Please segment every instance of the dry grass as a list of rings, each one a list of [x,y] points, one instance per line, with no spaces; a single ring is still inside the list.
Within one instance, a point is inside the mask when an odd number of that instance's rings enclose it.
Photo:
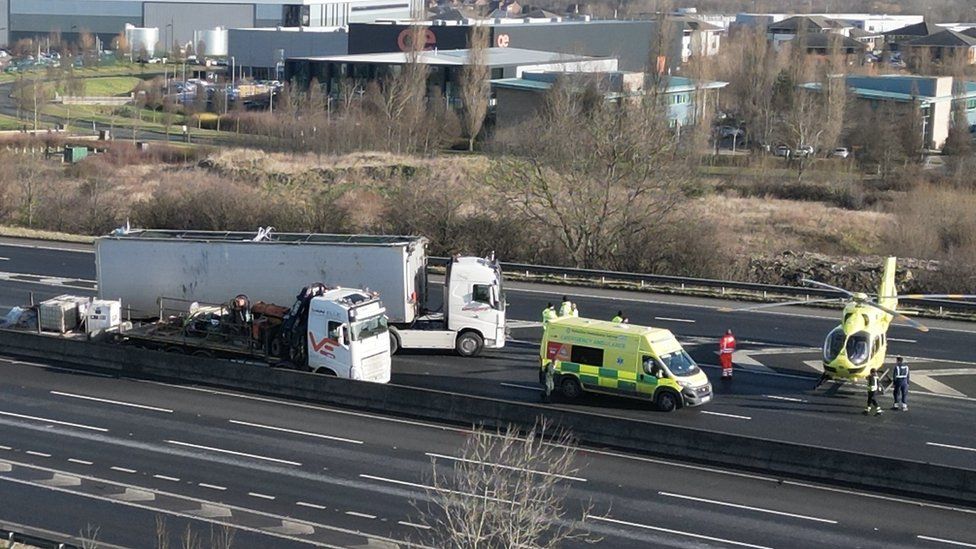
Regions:
[[[736,235],[731,244],[737,256],[747,256],[761,254],[776,254],[786,250],[801,250],[836,255],[857,255],[877,252],[881,246],[885,230],[896,222],[894,215],[869,211],[854,211],[812,202],[766,198],[738,198],[712,195],[700,200],[693,206],[701,215],[720,224],[723,233]]]
[[[42,230],[32,229],[21,227],[0,225],[0,236],[4,237],[25,238],[25,239],[55,241],[79,243],[94,243],[94,237],[92,236]]]

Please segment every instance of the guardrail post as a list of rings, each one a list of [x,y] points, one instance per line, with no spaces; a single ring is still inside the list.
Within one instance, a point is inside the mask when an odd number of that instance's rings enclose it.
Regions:
[[[644,281],[642,278],[640,281],[640,288],[644,289]]]
[[[762,293],[763,299],[767,299],[767,292],[764,290]]]
[[[601,285],[605,284],[605,276],[601,276]]]

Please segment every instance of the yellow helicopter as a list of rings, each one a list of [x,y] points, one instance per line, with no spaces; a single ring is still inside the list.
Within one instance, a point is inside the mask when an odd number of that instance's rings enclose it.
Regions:
[[[842,292],[842,297],[795,301],[767,304],[737,309],[735,311],[752,311],[782,306],[847,300],[841,323],[827,334],[822,348],[823,374],[817,386],[828,380],[858,380],[866,378],[873,369],[883,369],[887,348],[887,331],[892,320],[900,320],[923,332],[929,331],[927,327],[897,311],[898,295],[895,285],[896,257],[888,257],[885,261],[881,279],[876,298],[860,292],[853,292],[815,280],[801,279],[804,283]],[[904,294],[902,298],[923,299],[972,299],[976,296],[959,294]],[[733,309],[721,309],[728,312]]]

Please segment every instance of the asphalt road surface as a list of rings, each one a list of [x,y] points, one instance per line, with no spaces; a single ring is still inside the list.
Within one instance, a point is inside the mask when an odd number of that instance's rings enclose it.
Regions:
[[[514,336],[505,349],[466,360],[449,353],[403,352],[394,357],[394,383],[537,403],[537,341],[541,332],[536,320],[547,301],[558,301],[564,292],[578,302],[583,315],[606,319],[622,308],[634,323],[658,325],[673,330],[712,379],[717,399],[705,406],[664,415],[642,402],[603,396],[587,396],[576,402],[556,402],[551,406],[582,410],[652,423],[665,422],[703,429],[976,469],[976,429],[972,428],[976,404],[976,367],[972,349],[976,348],[976,329],[969,323],[926,320],[932,331],[923,334],[908,327],[895,326],[889,331],[890,354],[903,353],[913,368],[909,413],[890,411],[880,417],[862,415],[865,397],[863,386],[828,384],[814,391],[822,337],[837,323],[837,311],[793,308],[778,312],[720,314],[717,309],[731,304],[721,300],[607,290],[509,283],[506,288]],[[58,244],[55,249],[39,249],[20,241],[0,241],[0,310],[25,302],[30,291],[39,299],[63,293],[91,294],[95,272],[89,246]],[[717,336],[733,326],[740,341],[735,378],[730,385],[718,380],[715,353]],[[890,396],[884,395],[881,404],[890,404]]]
[[[428,533],[418,510],[428,498],[433,459],[449,472],[468,433],[462,429],[201,388],[103,377],[6,359],[0,365],[0,523],[23,525],[71,535],[97,529],[99,541],[121,547],[155,547],[158,517],[173,542],[188,530],[205,540],[229,527],[235,532],[235,547],[386,547],[424,545]],[[976,511],[600,450],[586,447],[576,457],[576,470],[560,478],[569,519],[579,519],[590,508],[583,533],[607,547],[739,547],[762,548],[839,547],[966,547],[976,543]]]

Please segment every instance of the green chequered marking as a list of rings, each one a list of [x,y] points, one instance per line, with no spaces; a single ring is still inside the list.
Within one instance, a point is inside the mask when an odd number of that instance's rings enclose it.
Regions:
[[[584,384],[595,385],[599,385],[600,378],[597,376],[585,374],[580,374],[579,377],[580,381]]]
[[[602,378],[606,378],[615,379],[618,377],[618,371],[614,369],[604,368],[599,368],[599,374]]]
[[[563,372],[580,372],[580,365],[576,363],[563,361],[558,363],[558,369]]]
[[[617,383],[617,389],[622,391],[635,392],[637,387],[637,384],[633,382],[618,380]]]

